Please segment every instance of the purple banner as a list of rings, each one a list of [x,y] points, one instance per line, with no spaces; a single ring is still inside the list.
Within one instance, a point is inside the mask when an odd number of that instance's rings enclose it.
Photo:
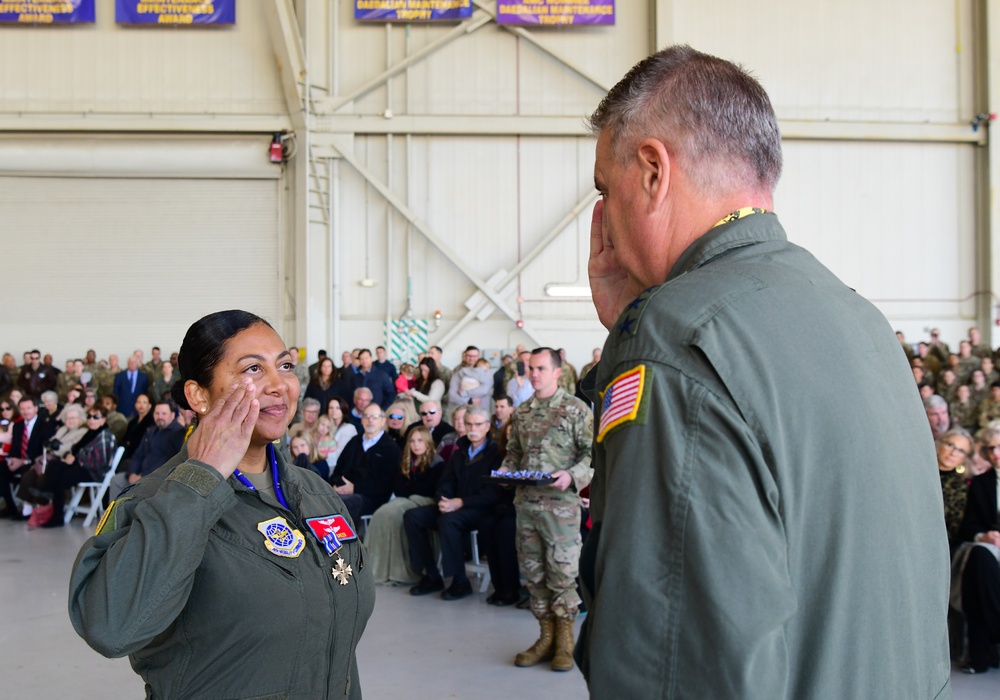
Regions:
[[[522,25],[549,26],[572,25],[615,25],[615,4],[614,0],[497,0],[497,23],[501,25]]]
[[[355,0],[354,15],[356,20],[388,22],[419,22],[452,21],[466,19],[472,16],[473,8],[471,0]]]
[[[115,22],[119,24],[177,26],[235,24],[235,0],[212,0],[208,1],[188,0],[116,0]]]
[[[14,1],[0,0],[0,24],[50,24],[93,23],[95,19],[95,0],[20,0]]]

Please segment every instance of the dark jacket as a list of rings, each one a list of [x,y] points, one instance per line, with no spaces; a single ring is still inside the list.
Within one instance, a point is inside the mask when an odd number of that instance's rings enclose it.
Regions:
[[[397,474],[393,492],[398,497],[407,497],[418,495],[433,498],[439,481],[443,471],[444,463],[440,456],[435,455],[431,463],[424,472],[415,474],[411,472],[410,476],[404,476],[400,470]]]
[[[367,373],[360,372],[353,377],[353,390],[363,387],[370,389],[373,395],[373,402],[385,409],[392,403],[396,396],[396,389],[389,375],[374,367]]]
[[[436,490],[436,498],[462,498],[463,508],[492,509],[499,500],[501,488],[483,479],[494,470],[498,469],[502,462],[496,444],[488,438],[482,450],[470,462],[469,455],[470,442],[466,436],[457,441],[457,448],[450,458]]]
[[[247,490],[235,477],[225,480],[210,466],[188,458],[186,448],[171,461],[118,497],[96,535],[85,543],[72,569],[69,610],[74,629],[98,652],[111,658],[129,655],[132,666],[147,684],[148,698],[268,697],[308,700],[324,698],[362,698],[354,651],[374,605],[374,584],[364,564],[360,540],[347,540],[332,558],[305,520],[347,513],[342,502],[329,485],[311,472],[291,467],[279,456],[279,477],[291,511],[284,509],[268,494]],[[281,556],[268,550],[261,527],[279,518],[305,540],[297,556]],[[341,557],[352,572],[343,586],[330,572]]]
[[[176,419],[165,428],[161,429],[155,426],[146,431],[140,444],[133,456],[128,469],[129,473],[146,476],[165,464],[178,453],[183,443],[186,430]]]
[[[964,541],[972,541],[975,535],[992,530],[1000,530],[1000,516],[998,516],[997,489],[997,473],[994,468],[989,470],[973,478],[969,486],[964,516],[959,529],[959,536]]]
[[[388,501],[392,493],[396,474],[399,470],[401,455],[399,448],[391,437],[385,431],[379,441],[366,452],[362,448],[363,433],[352,438],[345,447],[338,460],[331,482],[335,485],[343,485],[345,478],[353,483],[355,494],[363,495],[371,499],[377,508]]]
[[[36,419],[33,429],[29,437],[27,453],[22,455],[22,442],[26,424],[22,421],[15,424],[12,429],[12,438],[10,452],[7,457],[18,458],[32,461],[41,456],[45,443],[54,435],[56,428],[54,421],[44,421],[40,414]]]

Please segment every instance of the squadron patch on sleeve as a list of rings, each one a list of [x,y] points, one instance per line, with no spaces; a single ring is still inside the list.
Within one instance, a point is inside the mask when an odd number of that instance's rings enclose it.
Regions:
[[[644,424],[646,417],[648,386],[653,370],[641,364],[615,377],[601,394],[601,410],[596,441],[600,443],[615,429],[628,424]]]
[[[264,535],[266,548],[275,555],[284,557],[295,558],[300,555],[305,545],[305,540],[301,532],[290,527],[288,522],[281,516],[259,523],[256,529]]]

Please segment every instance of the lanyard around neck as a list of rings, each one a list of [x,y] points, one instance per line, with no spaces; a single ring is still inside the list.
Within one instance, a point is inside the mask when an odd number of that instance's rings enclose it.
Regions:
[[[271,466],[273,482],[277,499],[282,506],[287,510],[291,510],[281,487],[275,450],[273,444],[268,444],[266,449]],[[248,490],[256,492],[256,487],[236,468],[234,475]]]

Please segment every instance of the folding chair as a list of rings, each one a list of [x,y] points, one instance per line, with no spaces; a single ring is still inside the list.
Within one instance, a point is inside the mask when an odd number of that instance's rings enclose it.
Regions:
[[[472,557],[472,561],[466,564],[467,571],[470,571],[481,580],[480,587],[480,593],[486,592],[491,582],[491,578],[488,565],[481,562],[480,558],[478,542],[478,530],[473,530],[470,534],[471,538],[470,549]]]
[[[102,481],[82,482],[73,487],[73,492],[70,500],[65,509],[64,523],[68,524],[76,513],[82,514],[86,516],[83,522],[84,528],[89,527],[96,518],[103,514],[104,509],[103,500],[125,451],[125,446],[119,446],[116,450]],[[90,503],[87,507],[79,505],[85,493],[89,494]]]

